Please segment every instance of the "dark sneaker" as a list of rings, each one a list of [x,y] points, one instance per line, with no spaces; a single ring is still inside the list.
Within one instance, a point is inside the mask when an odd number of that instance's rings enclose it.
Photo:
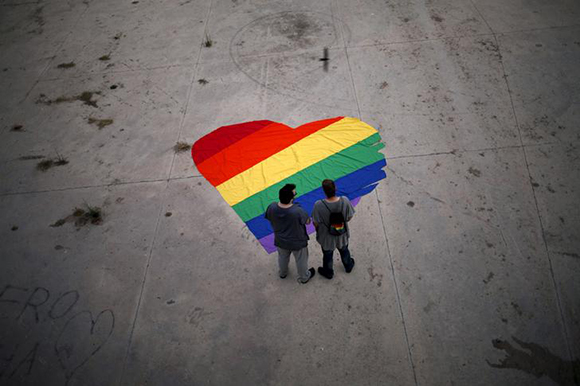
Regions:
[[[333,278],[333,273],[330,273],[322,267],[318,267],[318,273],[322,276],[330,280],[331,279]]]
[[[345,269],[346,273],[350,273],[353,269],[355,265],[355,260],[351,258],[352,262],[352,264],[350,268],[349,269]]]
[[[310,276],[308,280],[303,282],[302,283],[299,279],[298,281],[302,284],[305,284],[311,280],[315,275],[316,272],[315,272],[314,268],[310,268],[308,271],[310,272]]]
[[[281,276],[283,275],[278,276],[282,279],[285,279],[287,276],[287,274],[285,275]]]

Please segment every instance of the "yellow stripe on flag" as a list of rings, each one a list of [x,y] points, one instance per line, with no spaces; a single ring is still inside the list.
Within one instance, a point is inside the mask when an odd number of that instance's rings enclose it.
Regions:
[[[358,119],[347,117],[316,132],[233,177],[216,187],[227,203],[232,206],[276,183],[300,171],[377,133],[376,129]],[[300,191],[299,185],[296,191]]]

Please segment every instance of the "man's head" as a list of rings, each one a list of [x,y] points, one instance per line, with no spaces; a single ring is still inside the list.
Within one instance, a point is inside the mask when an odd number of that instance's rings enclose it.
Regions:
[[[334,181],[329,179],[325,179],[322,183],[322,187],[325,194],[327,198],[331,198],[335,196],[336,194],[336,187]]]
[[[287,184],[279,190],[279,197],[280,203],[285,204],[290,204],[295,196],[296,192],[295,191],[296,185],[294,184]]]

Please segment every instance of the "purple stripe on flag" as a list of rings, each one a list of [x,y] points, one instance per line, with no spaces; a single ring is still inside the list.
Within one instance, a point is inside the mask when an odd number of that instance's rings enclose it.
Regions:
[[[277,249],[274,243],[274,233],[272,233],[258,240],[260,243],[267,252],[269,254],[274,253]],[[315,233],[315,229],[312,223],[306,226],[307,232],[309,234]],[[360,202],[361,197],[357,197],[351,200],[351,205],[355,206]]]

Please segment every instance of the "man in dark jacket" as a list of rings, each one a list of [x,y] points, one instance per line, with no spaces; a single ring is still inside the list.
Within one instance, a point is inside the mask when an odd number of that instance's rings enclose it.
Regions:
[[[298,281],[301,283],[307,283],[315,274],[314,268],[308,269],[308,249],[307,247],[309,238],[306,229],[306,225],[310,223],[310,218],[306,211],[301,208],[299,204],[293,202],[296,192],[294,184],[286,184],[279,192],[279,202],[274,202],[269,205],[265,213],[265,218],[270,221],[275,235],[275,245],[278,251],[279,273],[280,278],[285,278],[288,273],[289,258],[292,253],[295,258],[298,274]]]

